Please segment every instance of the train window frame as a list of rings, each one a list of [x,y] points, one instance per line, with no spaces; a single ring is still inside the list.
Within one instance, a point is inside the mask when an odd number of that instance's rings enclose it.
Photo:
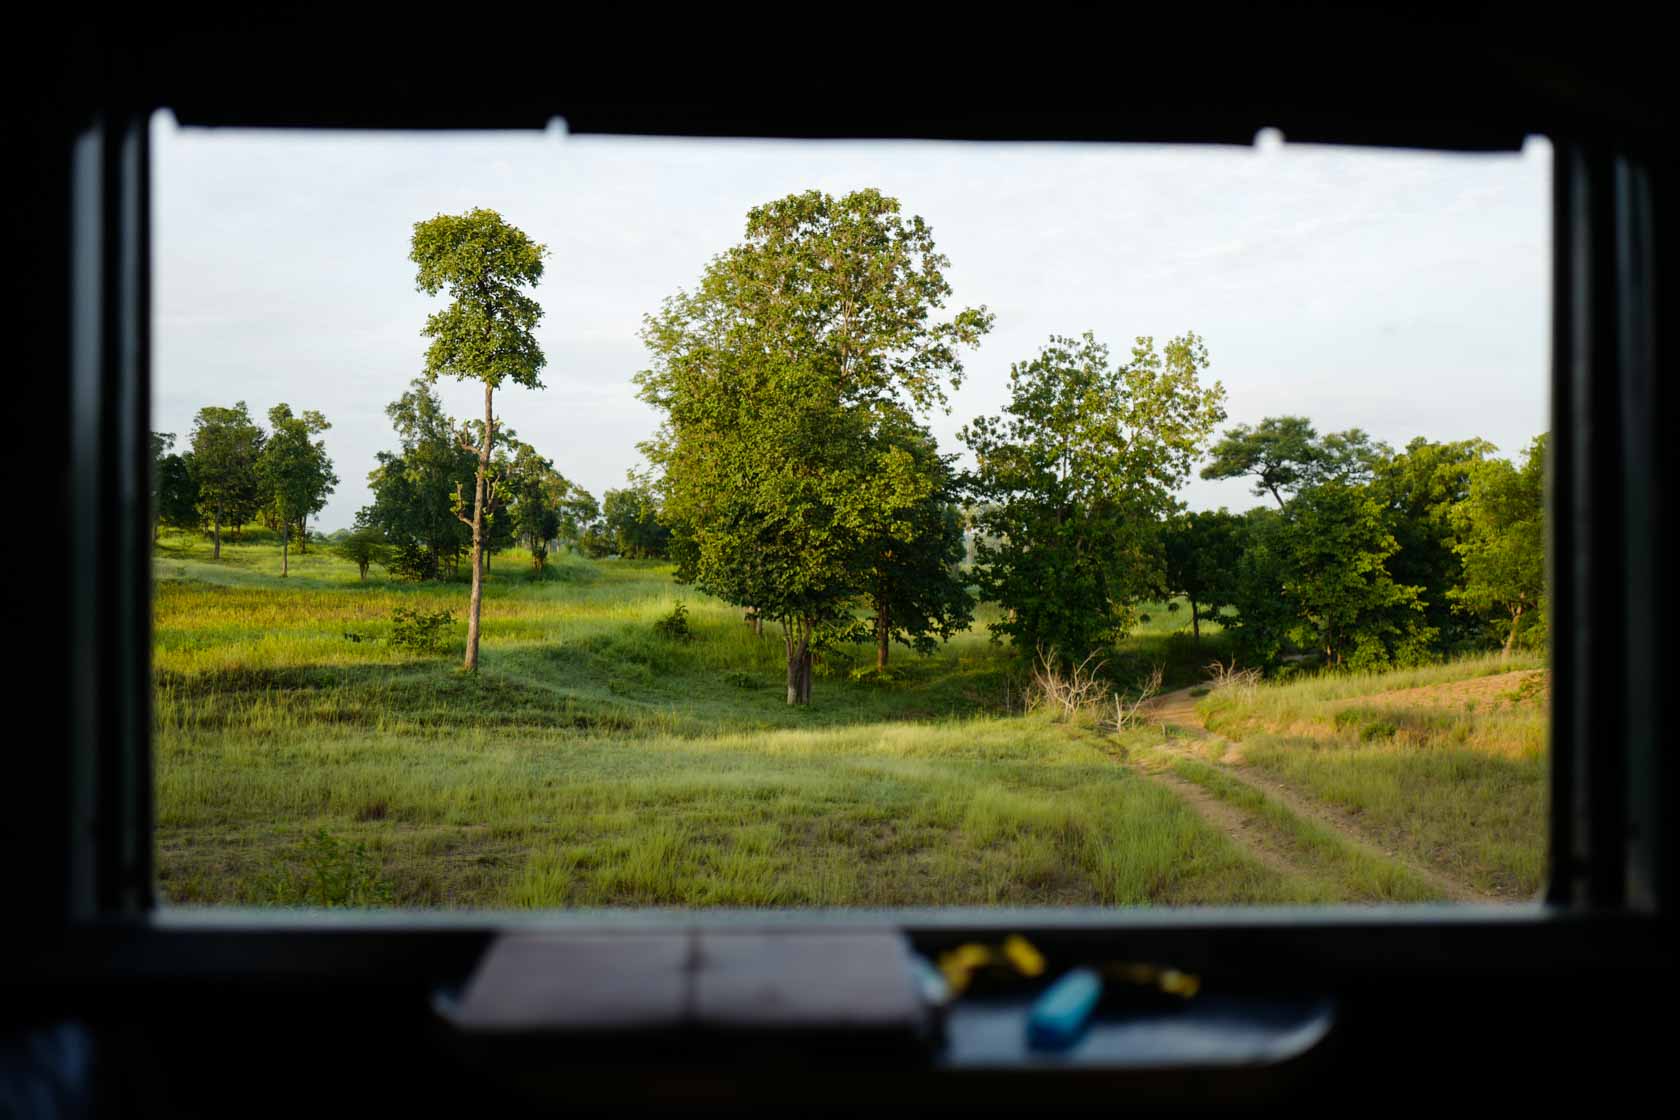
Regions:
[[[397,107],[376,92],[377,76],[300,109],[255,97],[222,69],[193,84],[168,68],[170,48],[101,44],[88,47],[105,76],[89,103],[52,123],[71,122],[61,183],[68,201],[63,277],[67,280],[68,492],[88,516],[73,524],[64,642],[66,771],[31,820],[47,822],[65,844],[37,886],[42,938],[15,966],[38,983],[125,977],[306,979],[322,983],[399,983],[460,974],[499,931],[893,927],[929,951],[962,940],[1023,933],[1045,947],[1155,955],[1250,976],[1287,968],[1303,982],[1337,982],[1370,975],[1501,974],[1547,967],[1630,971],[1665,959],[1658,934],[1668,902],[1668,770],[1654,708],[1659,633],[1640,613],[1670,611],[1648,527],[1668,499],[1661,487],[1663,402],[1655,371],[1657,186],[1638,135],[1545,120],[1554,143],[1552,372],[1553,504],[1549,541],[1554,600],[1551,826],[1545,899],[1530,905],[1141,910],[650,911],[507,913],[189,911],[158,908],[153,890],[149,533],[145,516],[150,346],[149,119],[154,108],[171,107],[183,124],[337,127],[541,127],[558,115],[576,132],[786,136],[1239,140],[1270,124],[1292,137],[1450,148],[1509,148],[1523,139],[1503,107],[1462,134],[1428,113],[1375,128],[1277,105],[1207,110],[1200,119],[1159,108],[1115,119],[1043,108],[905,116],[871,110],[804,119],[748,103],[609,105],[543,94],[462,110],[423,100]],[[1617,587],[1621,609],[1603,610],[1596,588]]]

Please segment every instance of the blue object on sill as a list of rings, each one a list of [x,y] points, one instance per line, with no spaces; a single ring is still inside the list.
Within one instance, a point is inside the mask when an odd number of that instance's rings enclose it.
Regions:
[[[1082,1037],[1103,991],[1103,981],[1093,969],[1078,968],[1069,971],[1052,984],[1034,1003],[1028,1013],[1026,1025],[1028,1047],[1035,1049],[1063,1049],[1078,1041]]]

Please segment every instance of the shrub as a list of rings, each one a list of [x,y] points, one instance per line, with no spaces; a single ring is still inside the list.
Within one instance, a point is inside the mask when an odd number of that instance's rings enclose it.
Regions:
[[[848,674],[849,679],[855,683],[883,685],[892,685],[898,683],[899,677],[889,668],[879,668],[872,664],[856,667],[851,669]]]
[[[436,566],[432,555],[411,541],[399,541],[389,554],[385,565],[388,571],[397,578],[414,581],[428,580],[436,577]]]
[[[446,651],[449,643],[448,627],[452,624],[452,612],[448,610],[430,612],[399,606],[392,611],[391,644],[397,647],[424,653],[441,653]]]
[[[347,843],[331,835],[323,828],[313,837],[296,846],[281,859],[275,869],[254,884],[258,901],[274,905],[336,908],[391,904],[393,891],[364,842]]]
[[[663,638],[679,641],[690,641],[694,636],[687,618],[687,606],[679,601],[669,614],[655,622],[654,629]]]
[[[725,673],[722,679],[727,684],[743,689],[756,687],[757,683],[752,676],[742,671],[736,670]]]

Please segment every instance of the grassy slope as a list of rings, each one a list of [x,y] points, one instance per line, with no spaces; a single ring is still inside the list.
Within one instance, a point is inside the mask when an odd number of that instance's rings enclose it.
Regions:
[[[216,564],[201,541],[172,536],[158,549],[155,612],[160,870],[166,895],[176,901],[284,902],[288,871],[307,871],[306,839],[321,829],[365,849],[392,902],[426,906],[723,905],[1153,904],[1308,901],[1325,895],[1257,865],[1165,790],[1117,764],[1100,746],[1036,719],[1005,714],[1004,660],[978,629],[928,659],[898,653],[891,687],[850,682],[845,670],[870,654],[831,656],[820,669],[813,708],[794,711],[782,703],[780,641],[754,637],[733,609],[674,586],[663,565],[566,559],[537,582],[517,553],[498,558],[486,595],[484,669],[475,679],[457,674],[452,659],[410,657],[383,643],[393,605],[462,609],[465,586],[358,582],[354,568],[317,549],[292,561],[292,577],[279,580],[277,549],[263,541],[227,546]],[[1165,660],[1183,674],[1206,652],[1167,637],[1179,621],[1160,609],[1125,656],[1139,665]],[[694,642],[658,639],[651,624],[681,598],[690,604]]]
[[[1486,657],[1385,674],[1327,677],[1248,690],[1221,690],[1203,700],[1197,708],[1211,730],[1242,743],[1242,760],[1307,795],[1351,813],[1362,828],[1397,848],[1507,898],[1530,896],[1540,889],[1544,877],[1547,800],[1546,707],[1543,697],[1511,691],[1474,707],[1426,707],[1381,695],[1399,690],[1440,685],[1540,666],[1532,659]]]

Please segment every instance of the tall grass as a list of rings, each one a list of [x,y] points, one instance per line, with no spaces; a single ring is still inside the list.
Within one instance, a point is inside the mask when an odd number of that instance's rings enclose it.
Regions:
[[[1197,706],[1209,729],[1239,742],[1242,762],[1348,814],[1363,829],[1395,847],[1465,879],[1486,891],[1513,898],[1530,897],[1544,880],[1548,781],[1547,744],[1548,713],[1543,691],[1531,687],[1532,672],[1543,667],[1535,658],[1486,656],[1385,673],[1330,675],[1245,690],[1217,689]],[[1432,703],[1406,690],[1435,688],[1491,677],[1501,678],[1461,703]]]
[[[783,702],[783,645],[774,633],[755,635],[736,609],[673,583],[668,564],[558,558],[538,580],[517,553],[496,558],[486,590],[482,671],[467,677],[451,656],[417,657],[389,644],[392,609],[461,610],[465,584],[359,580],[354,567],[317,546],[282,580],[268,542],[226,543],[220,564],[199,540],[171,537],[159,551],[154,607],[159,861],[166,895],[179,902],[280,903],[307,869],[297,863],[322,834],[376,862],[382,898],[412,906],[1122,904],[1306,901],[1311,895],[1255,863],[1166,791],[1044,720],[1004,716],[1009,653],[989,640],[984,623],[926,658],[895,649],[891,684],[850,678],[872,649],[827,651],[819,663],[814,705],[796,710]],[[662,637],[653,624],[685,602],[694,641]]]

